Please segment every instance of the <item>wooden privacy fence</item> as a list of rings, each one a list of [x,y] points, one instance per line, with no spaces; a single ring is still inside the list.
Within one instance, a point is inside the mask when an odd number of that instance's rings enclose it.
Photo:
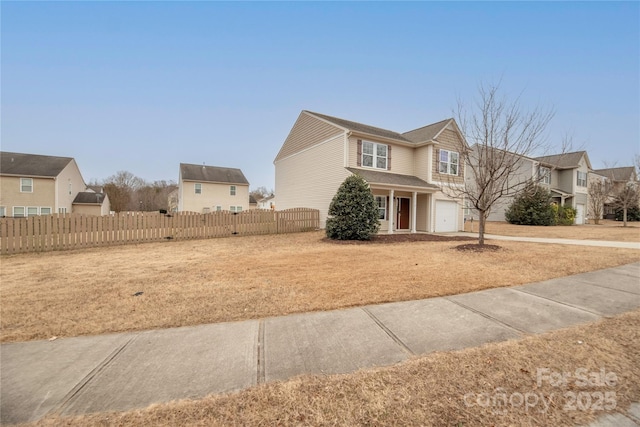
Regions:
[[[249,210],[237,213],[222,211],[203,214],[188,212],[165,214],[153,212],[134,212],[122,213],[106,216],[94,216],[74,214],[59,214],[36,216],[25,218],[0,218],[0,254],[7,254],[61,250],[174,240],[201,239],[242,235],[280,234],[316,230],[319,226],[319,211],[314,209],[296,208],[282,211],[260,210]]]

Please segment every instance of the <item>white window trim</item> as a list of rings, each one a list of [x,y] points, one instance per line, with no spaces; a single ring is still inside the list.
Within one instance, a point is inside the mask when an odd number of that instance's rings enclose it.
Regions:
[[[38,216],[40,211],[41,210],[37,207],[33,206],[28,206],[26,209],[26,216],[29,217],[34,216]],[[28,211],[32,210],[36,212],[35,213],[31,213]]]
[[[58,209],[58,213],[61,214],[66,214],[67,212],[67,208],[65,207],[59,207]]]
[[[20,178],[20,192],[23,193],[33,193],[34,187],[34,185],[33,178]],[[30,190],[31,191],[26,191],[22,189],[24,188],[23,181],[28,181],[26,180],[30,181],[30,186],[29,184]]]
[[[545,184],[550,185],[551,181],[551,169],[547,167],[541,166],[539,168],[539,178],[541,183]]]
[[[388,170],[389,152],[389,145],[368,141],[362,141],[361,165],[362,167],[367,168],[382,170]],[[386,156],[378,156],[378,146],[382,146],[386,147]],[[371,144],[373,147],[372,154],[365,154],[365,148],[364,148],[366,144]],[[364,160],[365,155],[372,157],[372,166],[366,166]],[[385,168],[378,167],[378,158],[385,158]]]
[[[243,211],[243,210],[242,206],[230,206],[230,211],[238,213]]]
[[[52,211],[52,208],[50,207],[40,207],[40,215],[51,215]],[[43,212],[43,210],[48,210],[48,212],[46,213]]]
[[[453,151],[444,149],[440,149],[438,156],[439,156],[438,161],[438,173],[446,175],[459,176],[460,168],[460,157],[458,152]],[[447,161],[445,162],[442,161],[442,153],[447,153]],[[457,160],[454,164],[451,160],[452,154],[456,154]],[[452,173],[451,170],[453,165],[457,166],[456,167],[456,173]],[[442,172],[441,168],[444,163],[446,168],[446,172]]]
[[[576,185],[580,187],[587,187],[587,173],[578,170],[576,176]],[[584,178],[581,179],[581,174]],[[582,182],[583,184],[580,183]]]
[[[6,207],[4,206],[0,206],[0,217],[5,217],[6,215]]]
[[[236,196],[237,192],[237,187],[235,185],[231,185],[230,188],[230,196]]]
[[[194,194],[202,194],[202,184],[200,183],[194,183]]]

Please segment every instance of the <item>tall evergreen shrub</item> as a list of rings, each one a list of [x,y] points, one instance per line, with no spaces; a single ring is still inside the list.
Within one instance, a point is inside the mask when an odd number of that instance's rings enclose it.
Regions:
[[[337,240],[368,240],[379,230],[379,213],[377,204],[367,182],[361,177],[357,175],[351,175],[345,179],[339,188],[330,205],[326,225],[326,237]]]

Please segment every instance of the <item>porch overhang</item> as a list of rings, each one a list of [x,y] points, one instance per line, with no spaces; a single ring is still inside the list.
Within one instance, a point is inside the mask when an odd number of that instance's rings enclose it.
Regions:
[[[390,190],[423,193],[434,193],[440,190],[440,187],[425,181],[415,176],[398,174],[355,168],[346,168],[349,172],[361,176],[372,188]]]

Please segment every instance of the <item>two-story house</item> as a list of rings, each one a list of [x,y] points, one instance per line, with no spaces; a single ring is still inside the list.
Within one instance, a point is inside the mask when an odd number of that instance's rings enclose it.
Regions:
[[[274,160],[275,170],[275,191],[278,196],[278,209],[301,207],[314,208],[320,210],[320,227],[325,226],[330,203],[342,182],[351,174],[358,174],[368,182],[378,206],[382,232],[409,231],[441,232],[462,230],[463,225],[462,200],[453,197],[447,188],[464,185],[464,166],[460,163],[459,146],[466,143],[454,119],[448,119],[404,133],[393,131],[308,111],[302,111]]]
[[[638,178],[635,167],[631,166],[626,167],[619,167],[594,170],[593,173],[606,178],[611,184],[611,192],[604,206],[604,219],[614,219],[615,217],[616,208],[613,202],[616,194],[620,192],[624,187],[630,183],[638,183]]]
[[[76,205],[81,212],[84,208],[85,202],[89,202],[88,198],[80,195],[86,191],[86,186],[77,164],[73,158],[8,152],[0,152],[0,216],[23,217],[56,213],[73,213]],[[103,197],[98,201],[96,197],[90,201],[93,207],[92,213],[98,215],[102,212],[109,212],[109,198]]]
[[[542,178],[540,184],[548,188],[551,192],[553,200],[560,205],[565,206],[569,206],[577,210],[575,224],[584,224],[586,220],[588,201],[588,175],[591,169],[591,165],[586,151],[578,151],[576,152],[545,156],[536,158],[539,163],[539,173]]]
[[[227,210],[233,212],[239,212],[250,209],[249,189],[249,183],[240,169],[180,163],[177,210],[204,213]]]

